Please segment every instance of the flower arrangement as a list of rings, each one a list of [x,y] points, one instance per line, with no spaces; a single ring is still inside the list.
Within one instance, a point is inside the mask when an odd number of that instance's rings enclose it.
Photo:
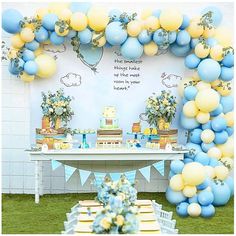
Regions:
[[[176,103],[176,98],[168,91],[163,90],[159,96],[156,96],[155,93],[147,99],[146,104],[146,110],[147,120],[150,126],[153,126],[158,127],[158,123],[159,123],[164,120],[164,122],[169,123],[171,123],[173,118],[175,117],[177,102]]]
[[[51,122],[55,125],[57,119],[61,119],[61,121],[65,123],[65,125],[71,120],[74,113],[70,106],[71,100],[72,102],[73,97],[67,96],[64,95],[64,89],[60,89],[55,92],[57,93],[51,93],[49,90],[47,94],[43,92],[42,93],[42,101],[43,99],[41,106],[43,113],[43,115],[49,118]]]

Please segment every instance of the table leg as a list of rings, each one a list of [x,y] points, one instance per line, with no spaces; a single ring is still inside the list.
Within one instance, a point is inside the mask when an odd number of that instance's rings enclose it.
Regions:
[[[35,161],[35,203],[38,204],[39,202],[39,161]]]
[[[41,161],[39,161],[39,195],[42,196],[43,194],[43,162]]]

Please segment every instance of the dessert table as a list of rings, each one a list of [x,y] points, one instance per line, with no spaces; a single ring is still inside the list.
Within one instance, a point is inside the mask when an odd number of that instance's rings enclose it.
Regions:
[[[182,160],[184,157],[184,153],[188,152],[187,150],[175,151],[169,151],[161,149],[159,150],[144,148],[133,149],[123,148],[104,149],[98,148],[91,148],[87,149],[82,149],[60,150],[49,150],[45,152],[39,151],[27,151],[30,160],[35,162],[35,203],[39,203],[39,196],[43,195],[42,172],[42,162],[45,161],[55,160],[58,161],[103,161],[136,161],[146,161],[177,160]]]

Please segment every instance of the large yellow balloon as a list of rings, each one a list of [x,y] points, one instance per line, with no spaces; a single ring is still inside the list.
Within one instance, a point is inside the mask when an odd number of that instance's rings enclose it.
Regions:
[[[141,18],[142,20],[146,20],[148,17],[152,15],[153,9],[151,8],[148,8],[144,9],[141,13]]]
[[[209,157],[215,158],[219,160],[222,156],[222,153],[220,149],[216,147],[213,147],[209,149],[207,153]]]
[[[221,26],[219,27],[215,30],[215,34],[214,37],[218,42],[221,46],[226,47],[232,46],[233,44],[233,33],[232,29]]]
[[[11,46],[14,48],[19,49],[23,47],[24,45],[24,41],[21,39],[20,34],[16,34],[12,36],[11,39]]]
[[[228,168],[223,165],[219,165],[221,166],[216,166],[215,169],[216,178],[220,180],[224,180],[228,177],[229,173],[229,172]]]
[[[211,84],[203,81],[199,81],[196,85],[196,87],[200,92],[200,90],[209,89],[211,88]]]
[[[92,41],[93,45],[98,47],[102,47],[106,44],[106,40],[105,36],[103,32],[94,32],[92,37]]]
[[[95,31],[103,31],[106,27],[109,22],[109,18],[108,14],[106,10],[100,7],[94,6],[88,11],[88,15],[87,13],[89,27]]]
[[[193,78],[186,78],[181,80],[178,86],[178,90],[181,97],[183,97],[184,93],[184,89],[188,86],[193,83],[194,84],[198,83],[196,82],[200,80],[199,78],[195,78],[191,77]]]
[[[59,16],[58,14],[59,19],[66,21],[69,21],[72,15],[72,13],[69,9],[65,8],[66,9],[62,9],[59,14]]]
[[[142,29],[140,22],[137,20],[133,20],[135,21],[130,21],[127,25],[127,32],[130,36],[135,37],[140,34],[140,33]]]
[[[183,108],[183,112],[186,117],[188,117],[192,118],[196,116],[198,114],[199,110],[197,106],[196,105],[195,101],[188,101],[188,102],[184,104]]]
[[[43,53],[43,49],[40,47],[34,51],[34,53],[35,57],[36,57],[41,54]]]
[[[148,56],[152,56],[156,55],[158,51],[158,47],[156,43],[153,41],[152,41],[149,43],[144,45],[144,53]]]
[[[216,109],[219,105],[220,101],[220,97],[218,93],[213,89],[203,89],[205,90],[200,90],[197,94],[195,100],[197,106],[201,111],[206,112],[210,112]]]
[[[226,113],[224,116],[224,117],[227,123],[227,126],[232,127],[234,126],[234,112],[233,111]]]
[[[234,160],[232,158],[228,157],[223,157],[225,158],[221,158],[220,160],[226,167],[227,165],[227,169],[228,167],[230,171],[233,167],[234,165]]]
[[[88,20],[85,14],[80,12],[77,12],[72,15],[71,16],[70,21],[70,25],[72,28],[73,29],[77,31],[82,31],[86,28],[88,24]]]
[[[170,183],[169,184],[172,190],[176,191],[180,191],[184,188],[184,184],[183,179],[181,174],[176,174],[178,175],[174,175],[170,180]]]
[[[196,118],[196,119],[200,124],[204,124],[208,122],[210,119],[210,113],[200,111],[197,115]]]
[[[223,47],[220,45],[217,45],[213,46],[210,50],[210,57],[215,60],[217,61],[221,61],[223,58]]]
[[[66,28],[65,28],[63,32],[60,32],[60,26],[56,25],[55,26],[55,31],[57,35],[62,36],[66,36],[69,32],[69,26]]]
[[[215,32],[215,28],[212,27],[211,29],[207,28],[205,28],[203,33],[202,36],[207,39],[207,38],[212,37],[214,36]]]
[[[206,175],[212,179],[215,178],[215,169],[211,166],[204,166],[204,168]]]
[[[189,185],[194,186],[201,184],[205,180],[206,174],[203,165],[197,162],[190,162],[192,163],[187,163],[184,167],[182,173],[182,175],[185,185]]]
[[[199,21],[197,20],[193,21],[191,21],[190,24],[187,29],[186,29],[192,38],[196,38],[200,37],[203,33],[204,31],[203,26],[199,25]]]
[[[195,48],[194,50],[197,57],[202,58],[204,58],[208,56],[210,52],[210,47],[201,43],[198,43]]]
[[[160,28],[160,23],[158,18],[154,16],[149,16],[145,21],[144,25],[145,29],[146,29],[151,32],[155,31]]]
[[[32,82],[35,78],[35,76],[34,75],[30,75],[23,71],[23,72],[20,73],[20,77],[22,81],[27,82]]]
[[[37,19],[42,20],[45,15],[49,13],[49,9],[45,7],[44,8],[40,8],[36,10],[36,15],[35,13],[36,18],[39,18]]]
[[[56,71],[56,63],[53,57],[50,56],[46,54],[40,54],[40,55],[36,57],[35,62],[36,62],[38,66],[38,70],[37,75],[38,76],[42,78],[48,78],[54,75]]]
[[[226,143],[218,145],[216,146],[221,150],[222,154],[222,157],[228,157],[232,158],[234,155],[234,142],[232,137],[229,137],[227,141],[226,142]]]
[[[215,138],[215,134],[212,130],[208,129],[206,129],[202,131],[201,135],[201,139],[203,142],[204,143],[208,144],[212,142],[213,142],[213,141]]]
[[[21,30],[20,35],[21,39],[25,42],[30,42],[34,40],[35,35],[32,29],[27,27],[25,28],[24,28]]]
[[[184,187],[183,192],[184,196],[188,197],[192,197],[197,193],[197,189],[196,186],[195,186],[188,185]]]
[[[167,9],[162,11],[160,15],[160,23],[161,27],[165,29],[166,30],[170,31],[174,31],[178,29],[181,25],[183,21],[183,15],[177,10],[173,8],[171,9]]]

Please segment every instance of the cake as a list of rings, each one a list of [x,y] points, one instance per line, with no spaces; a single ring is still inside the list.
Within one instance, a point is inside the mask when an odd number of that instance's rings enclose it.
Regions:
[[[97,139],[96,146],[99,147],[120,147],[122,144],[123,140],[122,136],[123,132],[122,129],[119,128],[118,124],[118,120],[116,117],[116,111],[115,107],[109,106],[108,106],[104,108],[102,115],[103,116],[100,120],[100,127],[97,131]]]

